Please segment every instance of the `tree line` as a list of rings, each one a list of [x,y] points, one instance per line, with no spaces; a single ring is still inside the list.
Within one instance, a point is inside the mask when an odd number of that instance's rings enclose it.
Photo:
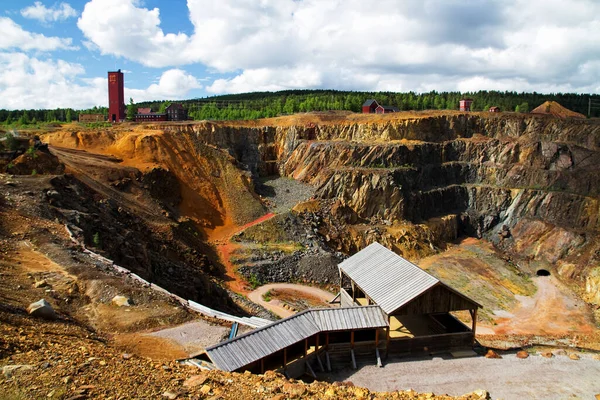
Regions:
[[[209,97],[179,101],[187,109],[189,118],[196,120],[236,120],[265,118],[300,112],[338,110],[361,112],[362,105],[366,99],[375,99],[379,104],[396,107],[402,110],[457,110],[461,99],[470,97],[473,101],[471,108],[474,111],[483,111],[497,105],[502,111],[528,112],[546,101],[556,101],[571,110],[587,115],[589,99],[594,104],[600,104],[600,95],[565,93],[545,94],[508,91],[449,92],[439,92],[433,91],[428,93],[366,92],[326,90],[289,90],[276,92],[257,92]],[[109,110],[105,107],[94,107],[86,110],[76,110],[69,108],[59,108],[51,110],[0,110],[0,124],[15,126],[42,123],[77,121],[80,113],[107,114]],[[128,107],[128,117],[132,119],[138,107],[148,107],[157,112],[163,112],[171,101],[134,102],[131,98]],[[590,117],[600,117],[600,107],[592,107]]]

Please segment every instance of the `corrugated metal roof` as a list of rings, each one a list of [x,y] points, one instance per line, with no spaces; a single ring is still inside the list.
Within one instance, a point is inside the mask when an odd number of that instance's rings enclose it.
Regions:
[[[378,243],[373,243],[338,265],[339,269],[355,282],[385,313],[389,314],[396,310],[440,282],[439,280],[405,259]]]
[[[248,333],[210,347],[206,348],[206,352],[212,361],[220,370],[233,371],[285,348],[320,332],[387,327],[388,323],[386,317],[378,306],[368,306],[366,307],[338,308],[308,310],[271,324],[254,330]]]

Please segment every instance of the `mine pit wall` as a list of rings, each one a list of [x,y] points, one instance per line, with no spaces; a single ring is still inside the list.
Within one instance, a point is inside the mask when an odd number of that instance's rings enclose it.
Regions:
[[[163,130],[192,135],[207,146],[224,149],[255,177],[274,175],[289,176],[317,186],[317,198],[337,200],[354,210],[361,219],[371,222],[408,222],[436,227],[420,235],[432,244],[451,239],[453,232],[488,238],[510,254],[551,263],[554,272],[587,288],[588,298],[600,304],[600,281],[599,208],[600,180],[597,175],[600,165],[600,122],[593,120],[562,119],[529,115],[488,115],[469,114],[398,120],[370,124],[346,122],[311,126],[265,126],[235,127],[220,123],[184,124],[161,126]],[[394,238],[375,232],[350,228],[342,248],[351,249],[378,239],[394,248]]]
[[[448,222],[436,233],[447,238],[452,226],[457,226],[458,233],[488,238],[513,256],[550,263],[551,269],[561,277],[573,280],[586,290],[588,300],[600,305],[600,247],[598,236],[600,229],[600,179],[597,174],[600,169],[600,122],[587,120],[564,120],[540,116],[505,115],[497,116],[462,115],[437,117],[373,124],[318,125],[312,134],[315,140],[307,140],[307,130],[300,127],[277,129],[277,145],[280,173],[316,185],[318,198],[336,200],[353,209],[360,218],[373,222],[381,221],[423,223],[429,224],[433,220]],[[384,241],[390,237],[373,231],[355,233],[355,241],[368,243],[369,238]]]

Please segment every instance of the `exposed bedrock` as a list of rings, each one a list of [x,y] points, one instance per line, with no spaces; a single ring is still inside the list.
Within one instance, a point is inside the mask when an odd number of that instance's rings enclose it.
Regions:
[[[393,118],[383,122],[366,123],[348,119],[332,122],[315,115],[316,124],[268,125],[269,121],[238,126],[226,123],[179,124],[156,128],[183,135],[197,146],[224,150],[253,177],[275,174],[296,178],[316,187],[316,199],[336,208],[327,208],[319,232],[334,249],[351,251],[374,240],[382,241],[406,255],[422,256],[460,233],[489,238],[508,254],[550,264],[549,268],[560,275],[577,281],[583,289],[587,285],[590,299],[598,299],[598,273],[592,273],[600,264],[600,201],[600,122],[593,120],[556,119],[552,117],[510,114],[492,115],[472,113],[410,118]],[[446,221],[442,230],[434,221]],[[397,226],[407,227],[405,234],[398,230]]]

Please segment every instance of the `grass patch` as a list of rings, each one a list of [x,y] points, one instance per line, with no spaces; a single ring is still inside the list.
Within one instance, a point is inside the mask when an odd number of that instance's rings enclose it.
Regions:
[[[270,302],[272,299],[272,295],[271,290],[268,290],[267,292],[262,295],[263,300],[267,302]]]
[[[249,277],[248,280],[249,284],[250,284],[252,289],[256,289],[257,287],[261,286],[262,283],[261,282],[256,275],[252,273]]]

